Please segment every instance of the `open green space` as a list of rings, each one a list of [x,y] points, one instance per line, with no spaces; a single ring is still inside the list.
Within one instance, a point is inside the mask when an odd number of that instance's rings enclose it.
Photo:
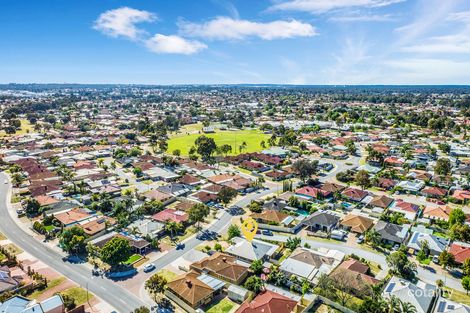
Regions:
[[[218,146],[227,144],[232,146],[232,151],[230,155],[238,155],[240,152],[239,148],[244,141],[246,144],[246,148],[242,151],[243,153],[252,152],[257,152],[263,150],[260,143],[263,141],[267,142],[270,136],[257,129],[246,129],[242,130],[233,131],[229,130],[218,130],[214,133],[209,134],[197,133],[193,133],[188,135],[185,133],[179,133],[171,136],[168,142],[168,152],[171,153],[178,148],[182,155],[188,155],[191,147],[194,146],[194,142],[199,136],[204,135],[208,137],[213,138]]]
[[[92,294],[88,292],[88,298],[87,295],[87,291],[84,289],[80,287],[72,287],[61,292],[61,294],[69,296],[74,299],[77,306],[81,305],[85,303],[93,298]]]
[[[138,261],[142,258],[142,256],[138,254],[133,254],[135,255],[131,255],[128,260],[124,262],[124,264],[129,265],[133,264]]]
[[[3,246],[8,252],[14,255],[17,255],[23,252],[23,250],[12,243],[6,244],[8,245]]]
[[[21,125],[21,129],[16,132],[16,134],[11,134],[14,135],[24,135],[24,134],[33,132],[34,128],[34,126],[26,119],[20,119]],[[0,137],[2,137],[7,136],[7,135],[4,130],[0,130]]]
[[[227,298],[225,298],[223,299],[213,306],[206,311],[208,313],[226,313],[230,312],[235,305],[236,304]]]
[[[66,279],[66,278],[62,276],[55,279],[49,281],[46,288],[39,290],[34,291],[31,295],[28,295],[28,298],[33,299],[33,300],[38,298],[47,291],[52,289],[55,288],[63,283]]]
[[[168,282],[171,281],[177,277],[178,275],[171,271],[166,269],[161,269],[161,270],[157,272],[157,274],[165,278]]]

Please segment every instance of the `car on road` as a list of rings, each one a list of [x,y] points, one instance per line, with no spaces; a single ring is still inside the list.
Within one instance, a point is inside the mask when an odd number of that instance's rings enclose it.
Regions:
[[[435,254],[432,258],[433,263],[438,264],[439,264],[439,257],[436,255]]]
[[[151,263],[144,265],[143,270],[146,273],[153,271],[156,267],[155,266],[153,263]]]
[[[176,250],[181,250],[185,248],[185,244],[184,244],[180,242],[176,244]]]
[[[5,179],[4,184],[8,184],[8,180],[6,180]]]
[[[273,232],[269,230],[264,230],[263,229],[262,234],[268,236],[273,236]]]

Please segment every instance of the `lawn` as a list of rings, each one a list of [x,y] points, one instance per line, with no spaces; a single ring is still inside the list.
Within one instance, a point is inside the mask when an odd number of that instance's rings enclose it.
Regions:
[[[49,281],[48,284],[48,285],[45,289],[39,290],[34,291],[31,295],[28,295],[28,298],[35,299],[39,298],[42,294],[49,290],[54,288],[60,285],[64,282],[66,278],[62,276],[62,277],[57,278]]]
[[[453,301],[460,303],[462,303],[466,305],[470,305],[470,296],[468,295],[464,292],[450,288],[446,287],[444,287],[444,289],[448,294],[449,295],[448,298]]]
[[[14,255],[15,255],[19,254],[23,252],[24,251],[15,245],[11,243],[4,246],[4,247],[6,250]]]
[[[6,260],[6,256],[4,254],[0,253],[0,262],[4,260],[5,258]]]
[[[6,238],[6,236],[1,233],[0,234],[0,240],[5,240]]]
[[[74,299],[77,306],[81,305],[85,303],[93,298],[92,294],[88,292],[88,300],[87,297],[87,291],[84,289],[80,287],[72,287],[61,292],[61,294],[64,294],[69,296]]]
[[[142,258],[142,256],[138,254],[133,254],[135,255],[130,256],[128,260],[124,262],[123,263],[127,265],[129,265],[133,264],[138,261]]]
[[[236,304],[227,298],[224,298],[216,304],[206,311],[206,313],[226,313],[230,312],[235,305]]]
[[[24,119],[22,119],[20,120],[21,124],[21,129],[16,132],[17,133],[12,135],[24,135],[24,134],[33,132],[34,128],[34,126],[30,124],[28,120]],[[0,133],[0,137],[10,136],[5,133],[5,131],[1,130]]]
[[[157,274],[163,277],[168,281],[171,281],[178,276],[178,275],[173,272],[166,269],[161,269],[161,270],[157,272]]]
[[[55,226],[53,225],[47,225],[49,226],[45,226],[45,230],[48,232],[50,232],[54,230],[55,228]]]
[[[263,139],[266,143],[270,136],[265,134],[259,130],[253,129],[246,129],[244,130],[229,131],[231,130],[224,131],[218,130],[214,133],[210,134],[205,134],[206,136],[214,139],[217,145],[228,144],[232,146],[232,151],[231,155],[236,155],[240,153],[239,146],[244,142],[246,142],[247,146],[242,152],[255,152],[263,150],[260,144]],[[188,155],[190,148],[193,146],[196,139],[204,133],[193,133],[188,135],[185,133],[181,133],[172,136],[168,142],[168,152],[171,153],[178,148],[182,155]]]

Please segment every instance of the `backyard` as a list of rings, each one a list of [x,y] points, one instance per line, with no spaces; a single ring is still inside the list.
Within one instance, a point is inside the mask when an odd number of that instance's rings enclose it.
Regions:
[[[230,312],[235,305],[236,304],[227,298],[224,298],[216,304],[214,305],[205,312],[210,313],[226,313]]]
[[[172,135],[168,143],[168,152],[171,153],[178,148],[181,152],[181,155],[188,155],[190,149],[194,144],[195,140],[200,136],[204,134],[208,137],[213,138],[218,146],[226,144],[233,146],[230,155],[235,155],[240,154],[239,147],[244,141],[246,144],[246,148],[241,152],[257,152],[263,150],[260,143],[264,140],[266,143],[270,136],[265,134],[259,130],[253,129],[245,129],[243,130],[238,130],[234,131],[228,130],[218,130],[214,133],[206,134],[202,133],[190,133],[189,135],[185,132]]]

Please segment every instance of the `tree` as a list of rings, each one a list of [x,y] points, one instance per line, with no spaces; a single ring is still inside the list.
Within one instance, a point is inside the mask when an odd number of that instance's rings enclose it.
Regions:
[[[468,296],[468,291],[470,291],[470,276],[467,276],[463,277],[461,282],[462,286],[466,291],[466,292]]]
[[[176,233],[182,230],[183,228],[182,224],[174,221],[168,220],[165,225],[165,230],[170,232],[170,237],[173,238],[174,233]]]
[[[392,253],[386,257],[386,261],[390,268],[393,273],[397,275],[406,279],[414,279],[416,272],[416,264],[410,261],[406,254],[403,251],[399,250],[393,253]]]
[[[372,247],[376,247],[380,245],[381,239],[381,235],[374,229],[370,229],[372,230],[368,230],[365,234],[365,241],[371,245]]]
[[[226,157],[228,154],[232,152],[232,146],[227,144],[223,144],[223,145],[219,147],[220,152]]]
[[[470,276],[470,258],[469,258],[465,259],[465,260],[462,265],[462,271],[464,276]]]
[[[452,167],[450,160],[446,158],[441,158],[437,160],[434,169],[435,174],[443,176],[446,176],[450,174]]]
[[[304,159],[300,159],[302,160],[297,160],[292,166],[295,172],[296,171],[302,181],[303,182],[304,182],[313,175],[317,172],[318,162],[317,160],[311,161]]]
[[[449,216],[449,226],[453,226],[455,224],[462,224],[465,222],[466,218],[466,216],[464,212],[460,208],[456,208],[452,210]]]
[[[347,152],[352,155],[355,155],[357,151],[357,149],[353,141],[351,140],[347,140],[345,143],[346,149],[347,147]]]
[[[80,227],[74,226],[64,230],[61,235],[60,244],[64,251],[71,253],[77,253],[85,248],[85,239],[86,239],[84,230]]]
[[[365,170],[360,170],[356,173],[355,177],[355,181],[362,189],[363,190],[367,188],[371,185],[371,182],[369,177],[369,173]]]
[[[462,224],[456,223],[450,228],[449,235],[452,240],[457,240],[466,242],[470,241],[470,227],[466,224]]]
[[[235,189],[228,187],[224,187],[219,191],[218,196],[218,197],[223,204],[226,205],[237,195],[237,191]]]
[[[261,279],[259,277],[255,276],[250,276],[245,282],[244,287],[249,290],[257,294],[261,291],[263,287],[263,283]]]
[[[260,275],[262,272],[264,267],[263,266],[263,261],[261,260],[256,260],[251,263],[250,268],[253,272],[256,275]]]
[[[143,306],[142,306],[138,308],[137,308],[132,312],[130,313],[150,313],[150,311],[147,307]]]
[[[33,198],[29,198],[26,202],[26,212],[28,215],[35,216],[38,214],[39,214],[40,204],[37,200]]]
[[[292,251],[294,251],[299,245],[300,247],[301,239],[298,237],[289,237],[286,242],[285,245],[286,247]]]
[[[231,224],[228,229],[228,240],[231,240],[232,238],[241,236],[241,234],[240,230],[238,226],[234,224]]]
[[[100,255],[102,261],[107,263],[112,266],[117,265],[129,259],[132,254],[131,248],[129,244],[129,241],[123,238],[118,237],[114,237],[102,247]]]
[[[262,208],[259,202],[256,201],[252,201],[249,206],[249,210],[253,213],[260,213],[262,212]]]
[[[188,213],[189,217],[189,218],[193,223],[197,223],[197,227],[200,228],[200,227],[199,223],[203,221],[205,217],[207,217],[210,211],[209,207],[206,205],[202,203],[197,203],[190,208]]]
[[[133,170],[134,175],[137,177],[141,177],[143,173],[142,169],[139,167],[135,167]]]
[[[60,294],[60,295],[63,301],[64,305],[67,311],[73,310],[76,306],[75,299],[67,294],[63,293]]]
[[[172,154],[177,157],[179,157],[181,154],[181,150],[179,149],[175,149]]]
[[[210,138],[204,135],[202,135],[195,140],[196,150],[199,155],[206,161],[210,159],[212,155],[215,151],[217,147],[217,146],[213,138]]]
[[[453,268],[455,265],[455,259],[454,255],[449,252],[445,250],[439,255],[439,263],[444,269]]]
[[[155,302],[157,297],[157,296],[165,291],[166,286],[168,282],[167,282],[166,278],[158,274],[153,274],[145,283],[145,288],[154,296]]]

